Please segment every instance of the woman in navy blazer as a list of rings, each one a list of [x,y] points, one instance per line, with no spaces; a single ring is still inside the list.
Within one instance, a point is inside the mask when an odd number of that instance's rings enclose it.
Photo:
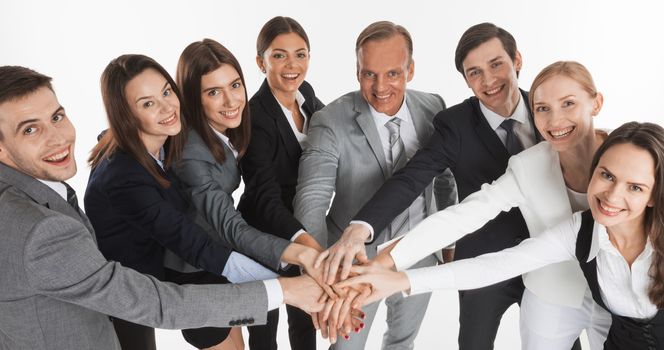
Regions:
[[[187,283],[209,284],[226,282],[220,275],[229,276],[238,257],[247,265],[247,259],[231,251],[230,245],[250,255],[258,255],[262,263],[275,269],[279,267],[282,259],[288,259],[287,247],[292,245],[287,241],[263,234],[256,235],[256,239],[269,239],[273,248],[266,254],[252,254],[252,247],[227,232],[218,233],[198,217],[178,191],[179,185],[170,166],[180,157],[184,143],[181,127],[179,93],[173,80],[161,66],[149,57],[138,55],[123,55],[112,61],[102,75],[102,93],[109,120],[110,128],[93,150],[89,160],[92,170],[85,197],[86,211],[95,229],[100,249],[107,259],[117,261],[140,272],[151,274],[157,278],[182,284]],[[154,348],[154,330],[117,319],[113,322],[124,350]],[[196,347],[222,349],[226,348],[228,329],[205,328],[183,332],[186,340]],[[169,250],[190,265],[181,264],[176,271],[163,266]],[[263,276],[269,275],[268,270],[254,263],[254,270]]]
[[[315,112],[323,108],[324,104],[315,96],[314,89],[304,80],[308,69],[310,44],[306,33],[299,23],[292,18],[279,16],[271,19],[262,27],[257,40],[257,64],[266,77],[258,91],[250,100],[252,138],[246,153],[240,163],[245,186],[238,208],[247,222],[260,230],[319,249],[320,245],[305,230],[301,223],[293,217],[293,200],[297,183],[299,162],[302,150],[301,143],[306,137],[308,121]],[[287,307],[289,326],[289,336],[292,349],[316,349],[315,333],[310,316],[295,308]],[[272,339],[276,334],[276,322],[265,326],[253,326],[250,333],[252,337],[262,333],[265,339]],[[291,268],[284,274],[295,275],[300,272]],[[272,317],[278,319],[275,311]]]

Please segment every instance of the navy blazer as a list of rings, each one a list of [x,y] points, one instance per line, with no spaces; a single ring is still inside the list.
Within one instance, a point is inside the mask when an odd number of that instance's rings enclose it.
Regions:
[[[427,145],[418,151],[412,159],[403,168],[393,175],[358,213],[353,219],[366,221],[373,226],[375,232],[380,232],[424,190],[434,177],[442,172],[447,166],[451,169],[457,184],[459,202],[480,189],[482,184],[491,182],[501,176],[507,168],[509,155],[505,147],[482,113],[478,99],[474,96],[459,104],[442,111],[436,115],[433,122],[435,130]],[[460,239],[456,244],[455,259],[464,259],[514,246],[529,236],[526,224],[518,208],[514,208],[508,212],[503,212],[480,229]],[[527,92],[520,90],[527,106]],[[541,136],[536,132],[536,141],[541,141]],[[441,235],[446,230],[441,227]]]
[[[220,275],[232,250],[216,241],[206,232],[207,228],[194,221],[195,211],[180,193],[177,179],[170,169],[162,173],[171,183],[170,187],[164,188],[130,155],[118,149],[110,158],[104,160],[91,172],[84,200],[86,212],[95,230],[100,251],[109,260],[115,260],[130,268],[164,279],[164,255],[167,248],[193,266]]]
[[[299,163],[302,150],[279,104],[273,95],[266,80],[249,102],[252,124],[251,142],[247,151],[240,163],[245,188],[238,207],[244,218],[251,226],[289,240],[298,231],[304,227],[293,215],[293,201],[297,183]],[[317,111],[323,108],[324,104],[316,97],[313,88],[306,81],[298,88],[306,100],[302,107],[309,119]]]

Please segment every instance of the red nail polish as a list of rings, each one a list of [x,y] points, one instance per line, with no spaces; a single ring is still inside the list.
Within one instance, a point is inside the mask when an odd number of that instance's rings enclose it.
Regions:
[[[355,330],[356,333],[359,332],[360,328],[358,327],[356,327]]]
[[[360,328],[362,328],[363,329],[365,325],[364,323],[360,323]]]
[[[347,340],[349,340],[350,337],[348,335],[344,335],[344,338]]]

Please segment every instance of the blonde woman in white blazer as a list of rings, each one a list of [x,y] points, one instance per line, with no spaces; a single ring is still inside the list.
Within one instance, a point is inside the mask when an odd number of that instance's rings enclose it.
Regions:
[[[607,136],[605,132],[593,129],[593,119],[602,107],[603,97],[596,89],[591,76],[584,66],[576,62],[562,61],[551,64],[538,74],[532,85],[529,98],[536,126],[546,140],[512,157],[505,174],[491,184],[484,184],[481,190],[469,196],[460,204],[439,212],[426,219],[399,241],[383,251],[375,260],[387,266],[395,266],[397,270],[406,269],[423,257],[450,244],[481,227],[500,213],[519,206],[532,237],[569,218],[573,212],[589,209],[585,192],[590,179],[590,167],[593,154]],[[547,349],[568,350],[584,328],[587,332],[592,349],[601,348],[611,322],[610,315],[593,301],[587,284],[577,262],[571,261],[550,265],[522,275],[526,289],[522,300],[520,323],[523,349]]]

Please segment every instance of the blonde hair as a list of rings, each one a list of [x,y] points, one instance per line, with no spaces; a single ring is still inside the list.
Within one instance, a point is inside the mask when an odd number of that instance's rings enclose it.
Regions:
[[[544,68],[534,79],[529,92],[529,106],[531,110],[534,110],[534,94],[537,88],[552,77],[561,75],[572,79],[579,83],[583,89],[587,91],[592,98],[596,97],[598,93],[593,79],[586,67],[579,63],[574,61],[557,61]]]

